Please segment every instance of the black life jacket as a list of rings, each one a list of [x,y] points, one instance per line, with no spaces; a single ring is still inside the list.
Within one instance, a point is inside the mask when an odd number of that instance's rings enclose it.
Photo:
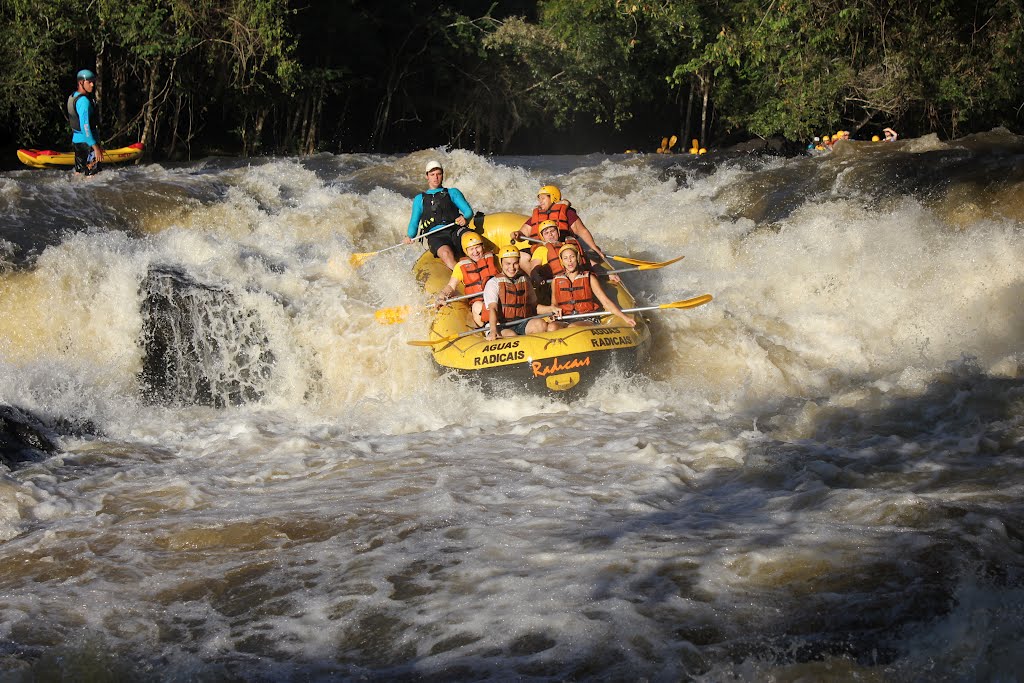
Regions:
[[[83,97],[87,99],[90,105],[89,112],[89,117],[93,134],[96,139],[100,137],[97,132],[100,126],[100,109],[98,101],[88,96],[87,94],[75,92],[68,99],[65,113],[73,132],[81,132],[81,122],[76,107],[78,99]]]
[[[449,195],[447,188],[440,188],[440,191],[431,194],[426,192],[420,194],[422,205],[422,212],[419,224],[419,235],[428,232],[438,226],[452,224],[461,213]]]
[[[68,99],[65,113],[73,132],[81,133],[81,125],[78,113],[76,109],[76,105],[79,98],[84,97],[88,99],[86,95],[82,93],[74,92]]]

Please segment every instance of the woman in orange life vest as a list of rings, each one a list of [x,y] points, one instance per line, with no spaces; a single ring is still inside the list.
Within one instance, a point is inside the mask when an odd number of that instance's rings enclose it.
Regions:
[[[533,247],[530,269],[525,269],[530,275],[531,281],[536,288],[563,270],[562,265],[558,257],[558,249],[563,245],[557,223],[552,220],[546,220],[539,223],[538,230],[544,242]],[[581,269],[588,269],[590,264],[586,262],[585,256],[581,256]],[[572,237],[567,237],[566,243],[580,244]]]
[[[516,231],[510,234],[513,242],[526,237],[534,237],[536,233],[536,228],[543,220],[555,220],[559,227],[562,241],[571,235],[575,237],[584,245],[596,254],[603,260],[607,260],[603,252],[597,245],[592,234],[580,219],[577,213],[568,200],[562,200],[559,188],[553,185],[548,185],[541,188],[538,192],[538,206],[534,208],[532,216]],[[523,269],[528,269],[528,264],[523,264]]]
[[[579,248],[573,244],[565,244],[559,251],[559,258],[563,267],[563,272],[555,276],[551,283],[552,293],[552,305],[557,307],[562,315],[597,312],[601,310],[609,311],[623,320],[630,327],[636,327],[636,321],[631,317],[623,313],[621,309],[604,291],[594,273],[580,270],[579,257]],[[569,326],[588,326],[596,324],[605,316],[596,316],[592,318],[582,318],[569,323]]]
[[[529,320],[521,320],[533,315],[537,312],[558,314],[558,307],[537,304],[536,295],[527,276],[520,270],[520,251],[512,245],[502,249],[499,255],[501,274],[487,281],[483,291],[484,303],[487,313],[485,317],[489,327],[486,333],[487,340],[495,340],[500,336],[505,337],[536,333],[560,328],[557,323],[537,318]],[[506,323],[517,320],[521,321],[502,326],[500,333],[497,326],[499,322]]]
[[[462,235],[461,241],[462,251],[468,255],[457,262],[448,283],[440,290],[436,303],[437,308],[443,306],[455,291],[459,282],[463,282],[465,294],[480,294],[480,298],[474,298],[471,305],[472,315],[477,326],[482,326],[484,322],[482,316],[484,306],[482,298],[485,284],[491,278],[501,274],[493,254],[484,250],[483,239],[476,232],[467,232]]]

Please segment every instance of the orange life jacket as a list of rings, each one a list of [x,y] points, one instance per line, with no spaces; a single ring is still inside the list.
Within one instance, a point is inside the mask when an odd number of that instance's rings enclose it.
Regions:
[[[529,221],[534,233],[527,237],[538,236],[537,227],[542,221],[549,220],[554,220],[558,225],[560,235],[559,239],[563,241],[573,234],[568,221],[568,211],[571,205],[566,199],[553,204],[546,212],[542,211],[536,206]]]
[[[565,273],[556,276],[551,282],[552,304],[559,307],[564,315],[595,312],[602,309],[595,296],[591,285],[590,272],[577,273],[572,279]]]
[[[575,244],[578,250],[579,271],[590,270],[590,264],[585,255],[581,244],[573,237],[568,237],[564,242],[550,243],[543,243],[535,246],[532,252],[535,255],[545,249],[547,250],[547,263],[540,267],[547,268],[541,272],[548,279],[563,272],[564,267],[559,257],[559,250],[564,243]]]
[[[521,274],[514,280],[502,275],[498,276],[497,280],[499,288],[498,297],[500,320],[504,322],[528,317],[532,314],[528,300],[528,296],[530,284],[528,278],[525,274]],[[486,309],[483,314],[490,314]],[[490,319],[488,315],[485,321]]]
[[[493,254],[489,252],[485,252],[479,261],[474,262],[470,257],[463,258],[458,263],[462,271],[465,294],[473,294],[482,292],[487,281],[491,278],[501,274]]]

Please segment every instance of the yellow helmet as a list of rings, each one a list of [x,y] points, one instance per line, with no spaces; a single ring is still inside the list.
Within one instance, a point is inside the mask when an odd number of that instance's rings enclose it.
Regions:
[[[519,259],[520,255],[520,251],[514,246],[509,246],[503,247],[499,254],[499,260],[503,260],[506,258],[514,258]]]
[[[480,235],[472,231],[468,231],[463,234],[461,238],[461,245],[464,252],[471,246],[483,244],[483,240]]]
[[[538,224],[538,234],[542,236],[545,229],[552,228],[552,227],[558,230],[558,223],[553,220],[545,220]]]
[[[831,139],[832,138],[828,135],[824,135],[822,138],[822,141],[825,142],[829,142]]]
[[[871,139],[871,141],[876,142],[880,141],[880,137],[877,135],[873,135]]]
[[[578,257],[580,255],[580,251],[578,246],[574,243],[568,242],[561,247],[558,252],[559,257],[561,257],[562,253],[568,250],[574,251]]]
[[[553,203],[560,201],[561,197],[560,191],[558,187],[553,185],[547,185],[540,188],[537,193],[538,195],[545,194],[549,195]]]

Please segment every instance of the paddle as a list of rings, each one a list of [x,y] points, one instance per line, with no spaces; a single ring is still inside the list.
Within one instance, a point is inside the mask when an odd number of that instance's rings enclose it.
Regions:
[[[628,313],[657,310],[662,309],[685,309],[697,307],[709,302],[714,298],[709,294],[704,294],[690,299],[658,305],[643,307],[637,307],[626,309],[622,309],[622,313]],[[603,316],[617,315],[608,311],[598,311],[600,312],[564,315],[557,320],[565,320]]]
[[[644,262],[625,268],[604,271],[596,269],[595,273],[599,275],[634,271],[639,270],[649,270],[662,268],[682,260],[685,256],[680,256],[670,260],[662,262]]]
[[[404,322],[409,313],[414,310],[412,306],[406,305],[379,309],[374,314],[379,323],[387,325]],[[445,304],[453,302],[482,296],[482,292],[461,295],[446,299]],[[434,304],[428,304],[422,308],[427,309],[431,308]]]
[[[682,309],[695,308],[711,301],[713,297],[709,294],[704,294],[693,298],[659,305],[623,309],[621,313],[628,313],[666,309]],[[488,325],[480,328],[474,329],[434,340],[419,340],[407,341],[407,344],[415,346],[433,346],[454,341],[460,338],[488,330]],[[617,314],[607,311],[600,311],[592,313],[574,314],[563,316],[556,320],[566,320],[595,317],[600,317]],[[513,325],[524,321],[538,318],[549,317],[550,313],[501,323],[504,326]]]
[[[655,262],[632,258],[628,257],[618,256],[610,256],[608,258],[632,265],[638,266],[645,265],[650,265],[659,262]]]
[[[434,346],[455,341],[460,338],[482,332],[486,332],[489,328],[489,324],[481,327],[433,340],[410,340],[405,343],[415,346]],[[552,314],[540,314],[524,318],[516,319],[497,324],[503,327],[512,326],[525,321],[542,318],[551,317]]]
[[[365,263],[370,258],[381,253],[404,246],[407,243],[403,242],[382,249],[377,251],[364,253],[355,253],[351,255],[350,262],[353,266],[358,267]],[[410,239],[416,241],[425,238],[430,234],[456,225],[454,222],[446,225],[437,227],[427,232]]]
[[[620,256],[609,256],[608,258],[620,261],[635,266],[664,266],[675,262],[683,258],[682,256],[679,257],[670,261],[662,262],[654,262]],[[546,242],[544,240],[527,237],[522,237],[523,242],[524,241],[542,244]],[[612,272],[621,272],[619,271],[609,271]]]
[[[684,258],[684,255],[671,260],[659,263],[646,263],[643,265],[632,266],[624,268],[610,270],[596,269],[592,271],[596,276],[600,277],[619,273],[645,270],[658,269],[672,264]],[[548,279],[541,282],[541,284],[548,284],[552,282],[552,279]]]
[[[375,317],[380,324],[389,325],[404,322],[409,313],[413,311],[413,307],[405,305],[381,309],[375,311]],[[659,269],[675,263],[684,258],[684,255],[661,263],[645,262],[641,265],[611,270],[598,269],[594,271],[598,277],[625,272]],[[461,300],[482,296],[482,292],[474,294],[466,294],[447,299],[445,304]],[[551,280],[545,280],[540,284],[549,284]],[[433,305],[429,304],[425,308],[429,308]]]

